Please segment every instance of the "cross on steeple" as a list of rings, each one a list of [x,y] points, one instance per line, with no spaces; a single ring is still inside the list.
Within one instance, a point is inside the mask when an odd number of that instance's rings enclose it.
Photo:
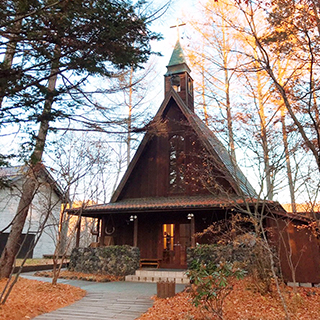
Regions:
[[[181,39],[180,38],[179,29],[180,26],[182,26],[186,25],[186,23],[183,23],[183,22],[179,24],[179,20],[177,17],[177,21],[176,25],[170,26],[170,28],[177,28],[177,40]]]

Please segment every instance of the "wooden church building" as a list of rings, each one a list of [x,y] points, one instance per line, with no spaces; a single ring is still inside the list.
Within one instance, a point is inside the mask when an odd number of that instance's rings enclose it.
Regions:
[[[268,214],[286,218],[286,211],[276,202],[259,202],[255,191],[222,144],[213,133],[194,112],[193,81],[181,47],[178,40],[174,49],[164,77],[165,97],[155,117],[147,127],[147,131],[119,185],[112,197],[110,203],[85,207],[82,211],[82,216],[98,218],[97,242],[95,246],[114,245],[129,245],[139,247],[141,260],[165,268],[186,268],[186,251],[188,247],[194,247],[199,240],[192,236],[197,232],[201,232],[215,221],[227,218],[233,213],[255,208],[256,212],[263,209],[268,210]],[[317,263],[311,261],[314,252],[304,253],[306,265],[300,268],[302,276],[314,274],[320,283]],[[316,266],[309,272],[305,271],[311,264]],[[307,239],[298,240],[303,248]],[[319,253],[316,260],[320,262]]]
[[[186,268],[186,249],[191,246],[195,246],[196,239],[192,235],[203,230],[214,221],[224,218],[233,210],[242,205],[255,202],[256,193],[239,168],[232,160],[223,145],[194,112],[193,81],[181,47],[178,40],[174,49],[164,78],[165,98],[153,120],[149,125],[146,133],[121,182],[112,197],[110,203],[90,206],[83,209],[82,216],[99,218],[99,245],[115,244],[120,245],[129,244],[140,248],[141,259],[159,262],[162,268]]]

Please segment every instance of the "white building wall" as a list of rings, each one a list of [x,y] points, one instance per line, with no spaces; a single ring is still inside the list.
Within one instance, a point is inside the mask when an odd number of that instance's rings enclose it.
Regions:
[[[8,226],[12,220],[15,214],[17,203],[18,198],[10,191],[11,190],[7,188],[5,189],[0,189],[0,230],[2,230]],[[8,229],[3,232],[8,232],[11,228]]]
[[[42,258],[43,254],[53,254],[55,249],[60,214],[61,202],[57,194],[52,189],[49,183],[44,183],[40,185],[37,193],[34,198],[32,205],[29,211],[28,217],[23,230],[23,233],[31,233],[36,235],[36,240],[40,233],[43,225],[45,222],[45,226],[38,242],[34,249],[33,254],[33,258]],[[19,201],[22,180],[15,182],[16,187],[12,190],[8,189],[4,189],[0,190],[0,230],[1,230],[10,224],[16,213],[17,208]],[[12,228],[8,228],[5,232],[9,232]]]

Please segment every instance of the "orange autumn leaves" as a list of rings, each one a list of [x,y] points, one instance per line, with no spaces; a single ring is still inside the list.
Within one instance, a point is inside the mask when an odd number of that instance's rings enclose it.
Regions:
[[[50,283],[48,283],[20,278],[14,287],[13,290],[5,304],[0,306],[0,320],[13,320],[30,319],[40,314],[49,312],[65,306],[69,305],[85,296],[85,291],[79,288],[73,287],[69,285],[59,284],[54,286]],[[1,293],[6,283],[6,279],[0,281],[0,291]]]
[[[224,319],[229,320],[238,320],[261,319],[266,320],[285,319],[285,314],[279,297],[275,289],[270,293],[266,295],[262,295],[255,290],[253,281],[249,276],[242,280],[235,281],[233,290],[226,299],[224,307]],[[136,320],[174,320],[191,319],[195,320],[212,319],[219,319],[213,315],[192,305],[190,293],[183,292],[170,299],[155,299],[154,306]],[[282,292],[287,304],[290,315],[292,319],[307,320],[315,320],[320,319],[320,288],[298,288],[298,293],[295,295],[292,288],[282,285]]]

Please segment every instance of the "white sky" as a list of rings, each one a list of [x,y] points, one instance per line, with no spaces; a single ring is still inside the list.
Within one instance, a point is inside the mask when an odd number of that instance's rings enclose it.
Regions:
[[[194,13],[195,4],[199,1],[197,0],[173,0],[172,4],[166,13],[158,20],[152,25],[152,30],[156,32],[160,32],[163,36],[163,40],[156,42],[152,44],[154,51],[160,52],[163,56],[159,58],[159,65],[161,66],[163,74],[166,72],[166,66],[169,61],[175,44],[177,40],[177,28],[169,28],[172,26],[176,25],[178,18],[179,23],[184,22],[183,18],[185,14],[187,16]],[[187,25],[179,28],[180,36],[180,40],[183,48],[185,35],[188,34],[188,29],[191,28]]]

